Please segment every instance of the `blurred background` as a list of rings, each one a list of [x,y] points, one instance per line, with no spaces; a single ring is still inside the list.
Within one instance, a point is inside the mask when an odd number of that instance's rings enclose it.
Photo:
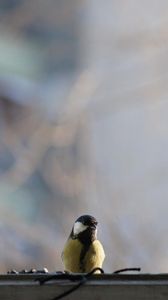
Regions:
[[[105,272],[111,272],[118,268],[133,267],[141,267],[143,272],[168,272],[168,243],[167,234],[168,220],[167,216],[168,206],[168,38],[168,2],[163,0],[157,1],[91,0],[87,1],[71,0],[35,0],[0,0],[0,238],[0,273],[14,268],[18,270],[24,269],[48,267],[49,271],[62,270],[61,252],[75,219],[82,214],[92,214],[99,220],[99,237],[106,251]]]

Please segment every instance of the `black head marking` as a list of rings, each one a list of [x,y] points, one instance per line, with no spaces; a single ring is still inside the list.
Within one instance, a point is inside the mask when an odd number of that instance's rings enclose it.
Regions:
[[[93,216],[87,215],[82,215],[77,219],[75,223],[78,222],[82,223],[83,225],[87,226],[85,230],[78,233],[78,235],[76,236],[73,235],[73,231],[72,230],[71,236],[72,238],[76,238],[80,240],[81,243],[85,245],[89,245],[96,239],[96,235],[97,231],[96,230],[98,222],[97,221]]]
[[[83,225],[92,226],[96,228],[96,227],[98,223],[97,221],[93,216],[89,215],[83,215],[79,217],[76,221],[77,222],[81,222]]]

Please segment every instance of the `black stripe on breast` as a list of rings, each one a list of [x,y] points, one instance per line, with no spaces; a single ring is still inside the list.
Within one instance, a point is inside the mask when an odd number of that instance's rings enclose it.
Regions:
[[[95,234],[95,230],[91,229],[93,228],[88,227],[85,231],[81,232],[78,236],[79,241],[81,242],[83,246],[81,251],[80,258],[80,268],[82,272],[83,272],[87,271],[85,270],[84,259],[86,255],[86,254],[88,251],[90,246],[95,239],[96,239]]]
[[[86,272],[85,267],[84,260],[85,256],[89,249],[90,245],[90,244],[86,245],[83,245],[83,247],[80,254],[80,266],[81,272]]]

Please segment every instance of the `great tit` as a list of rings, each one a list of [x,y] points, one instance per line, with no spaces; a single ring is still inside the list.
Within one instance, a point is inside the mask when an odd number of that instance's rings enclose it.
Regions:
[[[77,273],[86,273],[92,271],[96,267],[101,268],[105,257],[104,249],[99,240],[97,240],[97,226],[98,222],[93,216],[87,215],[81,215],[75,222],[69,237],[66,243],[62,253],[62,258],[64,266],[65,271]]]

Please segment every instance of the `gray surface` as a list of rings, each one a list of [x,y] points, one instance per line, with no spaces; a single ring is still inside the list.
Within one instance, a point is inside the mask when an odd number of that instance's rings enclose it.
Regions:
[[[70,295],[66,297],[67,300],[70,299],[111,299],[120,300],[127,299],[131,300],[136,299],[136,300],[155,299],[167,299],[168,295],[168,274],[158,275],[145,275],[102,275],[94,276],[83,286]],[[17,299],[18,300],[22,299],[26,300],[30,299],[35,300],[51,299],[62,293],[70,288],[77,283],[72,283],[68,281],[63,280],[51,281],[51,282],[41,286],[34,279],[45,276],[46,277],[49,275],[41,275],[43,276],[36,275],[0,275],[0,299],[7,300],[13,300]]]

